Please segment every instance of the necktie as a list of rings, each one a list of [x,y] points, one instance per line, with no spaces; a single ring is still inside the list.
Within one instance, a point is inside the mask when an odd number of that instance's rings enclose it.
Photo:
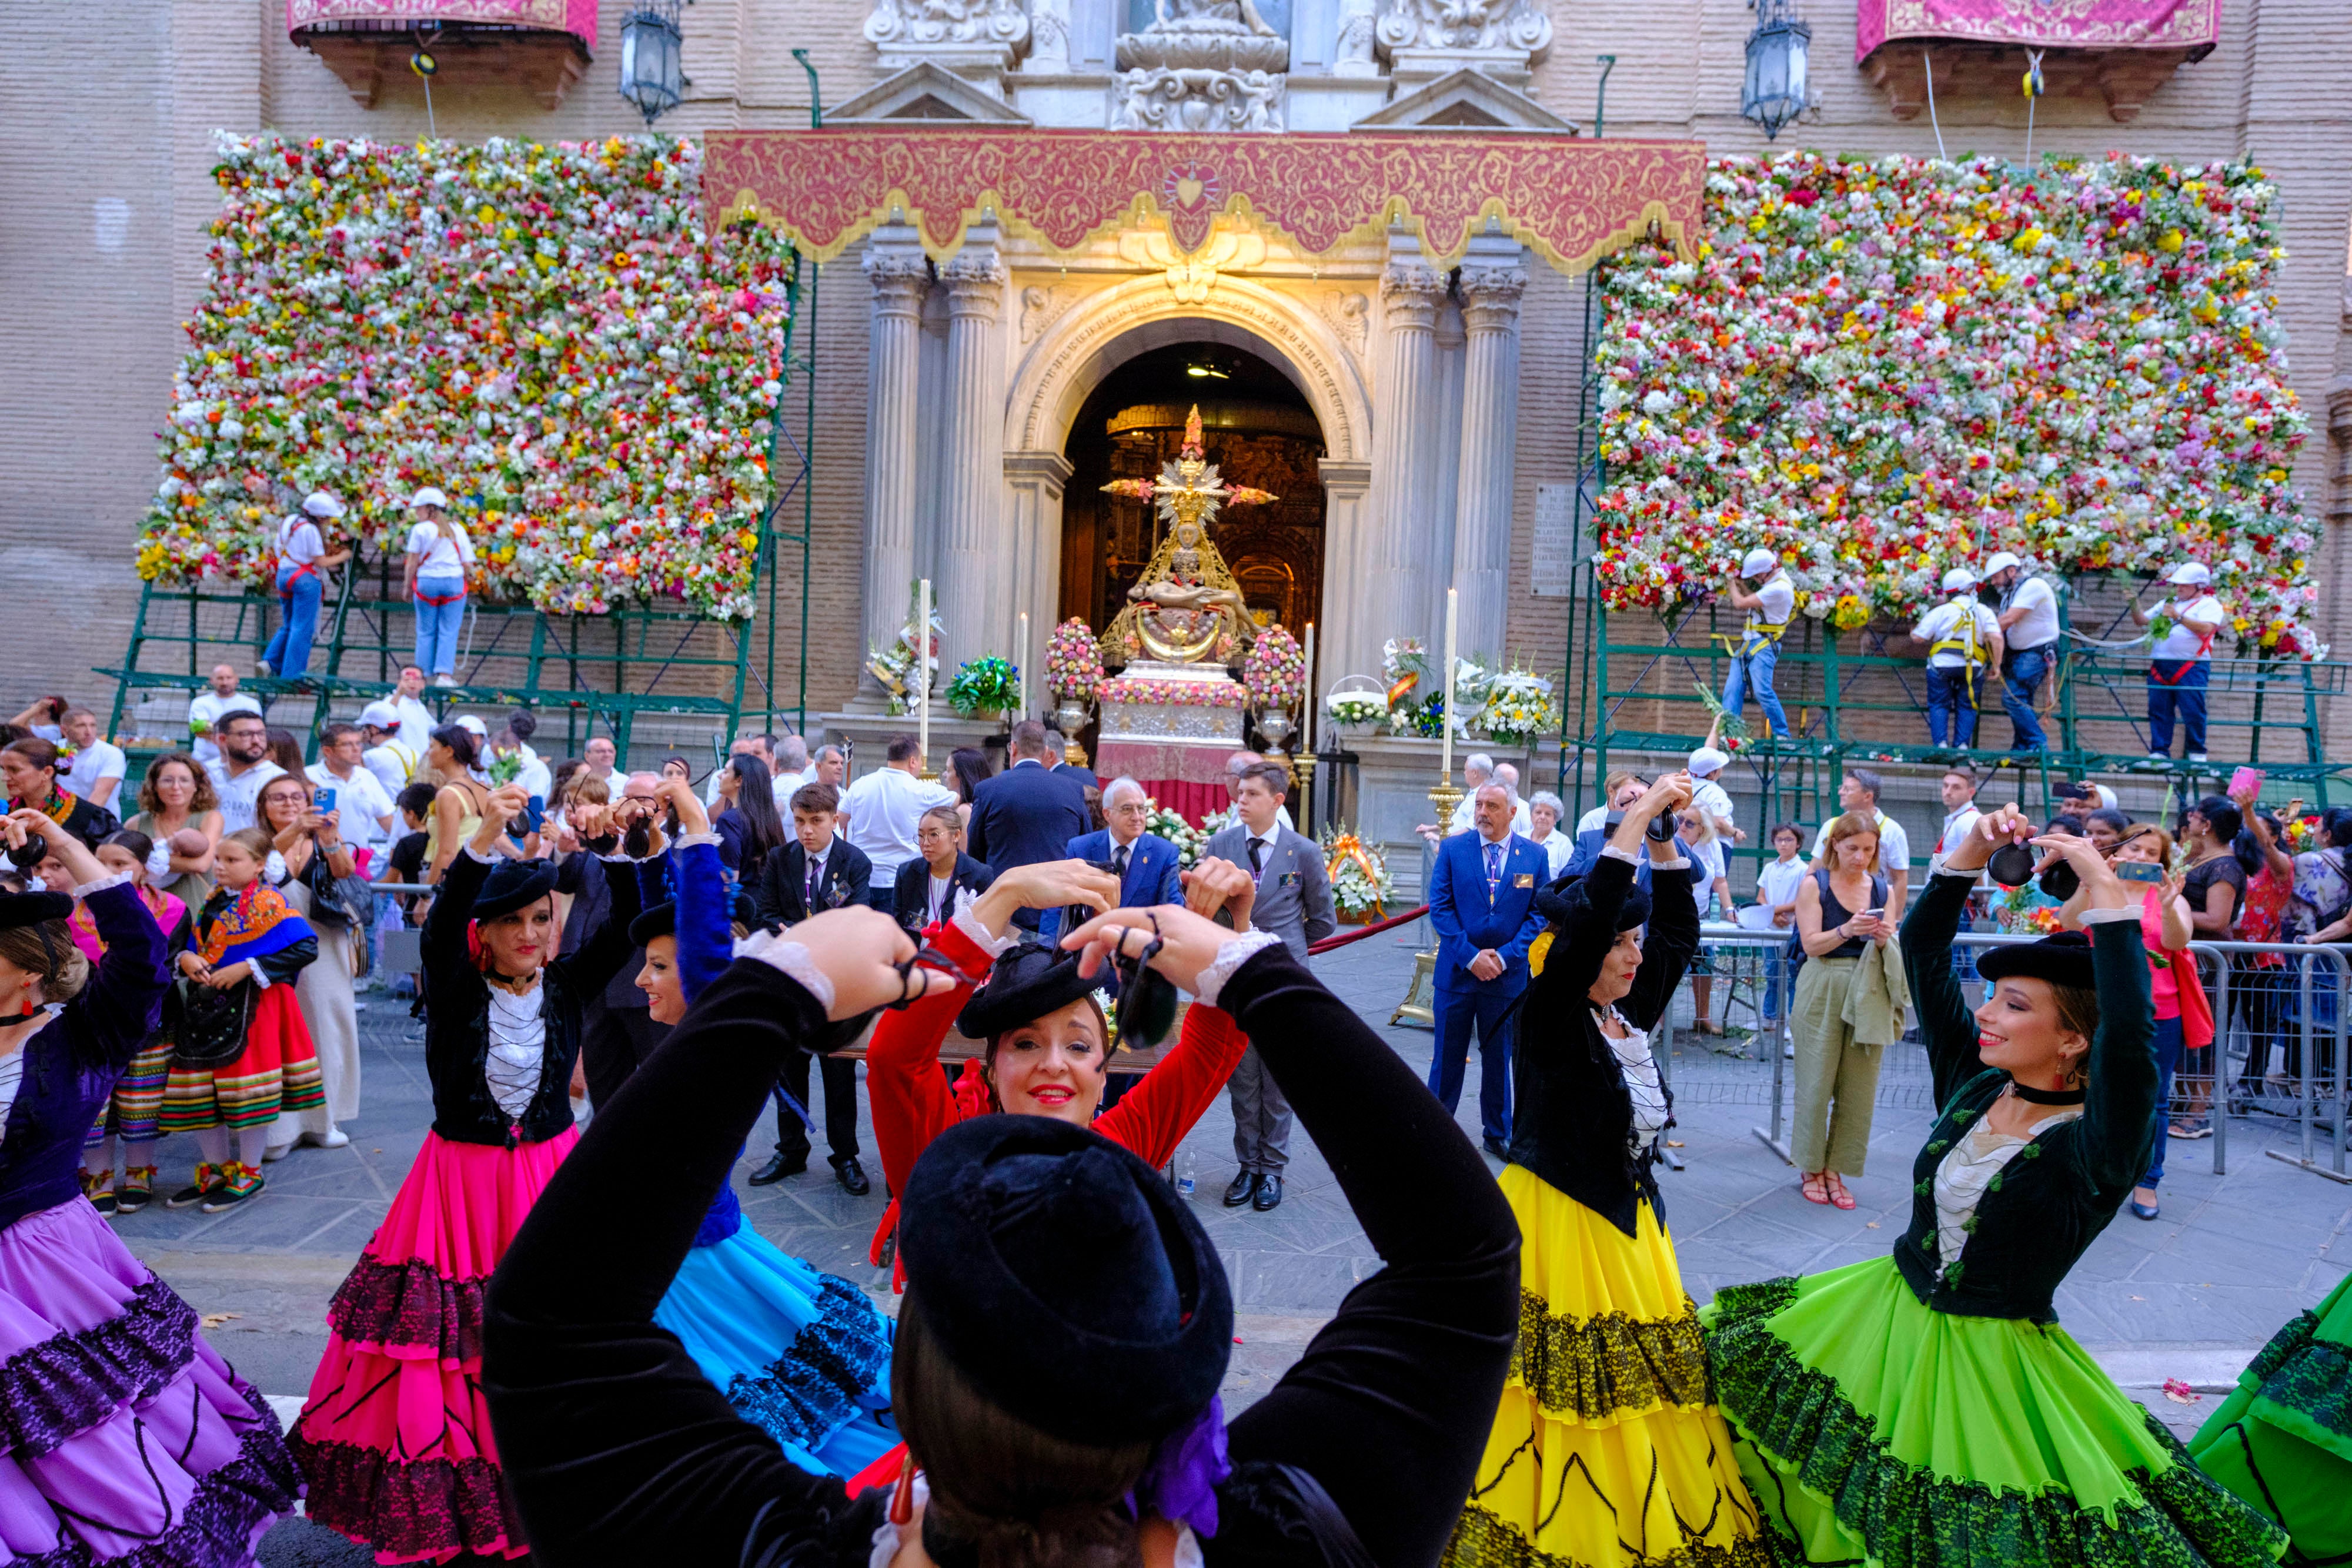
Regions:
[[[1112,858],[1112,867],[1115,874],[1123,885],[1128,866],[1130,849],[1129,845],[1122,844],[1116,847]]]
[[[809,913],[814,913],[816,894],[822,869],[822,860],[811,859],[808,863],[805,880],[804,895],[804,908]]]
[[[1265,841],[1253,836],[1248,841],[1248,853],[1254,880],[1261,879],[1263,868],[1263,853],[1265,848]]]
[[[1490,842],[1485,846],[1486,878],[1491,899],[1502,877],[1501,845]]]

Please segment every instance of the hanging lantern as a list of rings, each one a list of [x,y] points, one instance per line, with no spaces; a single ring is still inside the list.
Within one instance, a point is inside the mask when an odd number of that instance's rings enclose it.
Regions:
[[[680,11],[682,0],[638,0],[622,22],[619,94],[642,113],[649,128],[660,115],[680,103],[685,81],[682,69]]]
[[[1777,138],[1778,131],[1809,108],[1808,63],[1811,26],[1794,15],[1794,0],[1750,0],[1759,20],[1746,45],[1746,68],[1741,114],[1760,125],[1769,140]]]

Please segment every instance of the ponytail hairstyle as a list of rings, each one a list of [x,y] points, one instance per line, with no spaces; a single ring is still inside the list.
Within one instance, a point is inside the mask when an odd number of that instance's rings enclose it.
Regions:
[[[64,919],[54,919],[0,929],[0,956],[20,970],[40,976],[42,998],[47,1003],[70,1002],[87,986],[90,966]]]

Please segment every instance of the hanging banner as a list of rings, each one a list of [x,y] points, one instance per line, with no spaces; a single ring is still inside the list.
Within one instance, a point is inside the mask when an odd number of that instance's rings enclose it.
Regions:
[[[751,216],[779,229],[820,260],[831,259],[893,215],[917,225],[927,252],[942,262],[957,250],[968,227],[989,217],[1059,255],[1074,254],[1103,232],[1163,215],[1178,251],[1190,256],[1206,244],[1220,214],[1248,214],[1315,256],[1400,222],[1417,232],[1434,267],[1455,265],[1488,218],[1559,270],[1572,275],[1650,231],[1691,255],[1704,193],[1705,147],[1698,141],[1581,139],[1505,133],[1357,132],[1265,135],[859,126],[808,131],[713,132],[705,142],[704,193],[714,225]]]
[[[1858,63],[1885,42],[1900,39],[1958,40],[2039,47],[2131,48],[2209,50],[2218,39],[2221,0],[1858,0],[1856,57]]]

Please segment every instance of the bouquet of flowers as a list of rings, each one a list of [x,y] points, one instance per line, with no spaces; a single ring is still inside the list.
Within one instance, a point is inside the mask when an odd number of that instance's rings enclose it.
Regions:
[[[1201,831],[1203,845],[1219,832],[1239,820],[1237,809],[1229,805],[1206,814],[1202,821]]]
[[[1276,623],[1259,633],[1244,662],[1243,683],[1251,700],[1262,709],[1296,706],[1302,699],[1305,674],[1304,654],[1297,640],[1285,629]]]
[[[2009,934],[2040,936],[2053,935],[2060,929],[2059,917],[2060,903],[2049,899],[2031,882],[2008,891],[1994,903],[1992,914],[2000,931]]]
[[[889,695],[888,712],[894,716],[906,714],[917,688],[916,661],[917,633],[914,618],[919,604],[919,591],[910,588],[909,619],[888,647],[870,650],[866,669]],[[924,654],[930,688],[935,691],[938,663],[937,652],[942,627],[937,609],[933,608]]]
[[[2289,852],[2297,854],[2315,851],[2322,847],[2318,838],[2322,821],[2316,813],[2291,819],[2284,822],[2285,846]]]
[[[971,718],[983,714],[1007,712],[1019,705],[1019,668],[1007,658],[992,655],[964,663],[959,667],[949,685],[947,695],[950,708],[961,716]]]
[[[1377,847],[1365,844],[1343,824],[1334,822],[1326,828],[1321,841],[1337,912],[1351,924],[1384,918],[1384,904],[1394,897],[1393,878],[1386,867],[1384,857]]]
[[[1050,638],[1046,654],[1046,674],[1049,691],[1059,700],[1080,703],[1092,701],[1105,676],[1097,640],[1083,620],[1073,616],[1057,625]]]
[[[1340,691],[1330,694],[1326,700],[1327,715],[1334,724],[1349,728],[1378,723],[1389,714],[1389,705],[1384,695],[1376,692]]]
[[[1382,677],[1387,684],[1389,706],[1394,708],[1413,690],[1422,676],[1427,673],[1427,655],[1418,638],[1388,639],[1383,645]]]
[[[1188,823],[1181,814],[1148,797],[1145,831],[1167,840],[1177,847],[1180,858],[1180,866],[1189,868],[1197,861],[1210,833]]]
[[[1497,742],[1515,747],[1532,745],[1543,733],[1559,728],[1561,719],[1559,706],[1553,698],[1554,685],[1550,680],[1515,666],[1492,678],[1487,686],[1485,703],[1476,723]]]
[[[1097,690],[1102,702],[1150,705],[1241,707],[1246,699],[1243,688],[1229,682],[1150,679],[1142,677],[1124,677],[1104,680]]]

